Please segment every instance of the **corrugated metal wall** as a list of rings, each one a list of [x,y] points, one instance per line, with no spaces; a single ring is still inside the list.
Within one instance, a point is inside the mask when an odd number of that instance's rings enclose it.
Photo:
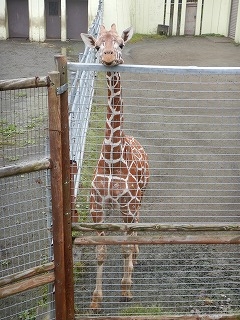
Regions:
[[[230,19],[229,28],[229,37],[233,38],[234,40],[236,31],[237,17],[239,3],[239,0],[232,0],[231,9]]]

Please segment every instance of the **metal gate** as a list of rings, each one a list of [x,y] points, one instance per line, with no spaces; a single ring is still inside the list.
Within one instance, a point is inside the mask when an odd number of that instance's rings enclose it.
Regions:
[[[238,87],[240,83],[240,68],[159,67],[155,66],[123,66],[109,68],[94,64],[69,63],[68,67],[72,71],[85,74],[84,85],[89,82],[89,88],[71,115],[70,132],[81,132],[81,136],[72,136],[71,141],[86,141],[84,150],[72,155],[76,164],[81,163],[79,191],[76,198],[74,215],[77,222],[73,223],[74,239],[74,266],[76,319],[154,319],[186,317],[191,318],[235,318],[239,315],[240,295],[239,289],[240,279],[239,264],[240,260],[239,247],[239,176],[240,152],[239,135],[240,97]],[[106,71],[120,71],[122,76],[124,107],[124,132],[138,139],[148,153],[150,160],[150,182],[141,208],[139,224],[122,224],[119,212],[113,208],[103,224],[92,224],[89,215],[89,196],[91,180],[99,155],[104,135],[107,95],[105,75]],[[132,291],[133,299],[130,303],[119,302],[123,260],[120,246],[130,244],[140,244],[140,252],[138,263],[134,266]],[[90,306],[91,296],[95,286],[97,265],[94,246],[104,244],[108,246],[103,279],[103,301],[101,315],[92,314]],[[74,119],[81,119],[89,123],[88,128],[82,126],[82,130],[76,131]],[[106,230],[107,236],[98,238],[93,232],[97,230]],[[128,236],[124,233],[130,230],[138,232],[138,236]],[[91,80],[93,72],[95,76],[94,87]],[[91,114],[88,121],[87,114]]]
[[[229,38],[230,36],[233,40],[235,37],[236,29],[237,17],[239,2],[238,0],[232,0],[231,9],[230,17],[229,32]]]

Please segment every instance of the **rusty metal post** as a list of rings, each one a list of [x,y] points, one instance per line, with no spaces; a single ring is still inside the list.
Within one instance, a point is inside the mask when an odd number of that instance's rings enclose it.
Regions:
[[[52,204],[53,234],[53,238],[55,274],[55,299],[56,319],[60,320],[65,320],[67,312],[66,301],[67,300],[65,286],[65,264],[64,253],[65,249],[64,244],[64,222],[63,199],[62,155],[61,118],[60,101],[60,97],[57,93],[57,89],[60,85],[60,75],[58,71],[49,73],[51,83],[48,89],[49,126],[50,156],[52,165],[51,172],[51,182]]]
[[[64,248],[65,270],[65,287],[67,300],[66,301],[66,306],[67,310],[66,319],[69,320],[74,320],[74,292],[73,269],[72,241],[71,209],[70,170],[70,157],[69,134],[69,121],[68,98],[68,87],[67,64],[67,60],[65,56],[61,55],[56,55],[55,60],[58,70],[60,74],[60,86],[58,90],[58,94],[60,95],[61,117],[61,129],[62,151],[62,180],[63,194],[63,212],[64,234]]]

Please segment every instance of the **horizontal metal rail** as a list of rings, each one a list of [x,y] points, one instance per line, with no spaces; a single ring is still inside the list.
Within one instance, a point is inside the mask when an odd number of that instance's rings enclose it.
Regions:
[[[84,63],[68,62],[68,69],[71,71],[93,71],[100,72],[98,71],[107,72],[107,71],[114,72],[120,72],[139,73],[175,74],[190,74],[194,75],[205,74],[203,75],[210,74],[214,74],[218,75],[225,74],[223,75],[240,74],[240,67],[207,67],[185,66],[164,66],[142,65],[122,65],[111,67],[106,67],[101,64],[91,63]]]

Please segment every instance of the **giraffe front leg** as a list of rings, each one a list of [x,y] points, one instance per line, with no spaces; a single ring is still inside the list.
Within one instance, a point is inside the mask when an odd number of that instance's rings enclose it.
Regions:
[[[125,302],[130,301],[132,298],[131,290],[132,282],[133,261],[133,259],[134,245],[124,245],[122,247],[124,262],[124,270],[123,277],[121,283],[121,290],[122,296],[120,300],[120,301]]]
[[[96,282],[96,286],[92,296],[92,300],[90,306],[94,313],[99,313],[101,310],[101,305],[103,297],[102,288],[102,280],[103,268],[104,262],[106,258],[106,246],[104,245],[97,245],[96,249],[97,267]],[[101,233],[102,237],[104,234],[105,233]]]

